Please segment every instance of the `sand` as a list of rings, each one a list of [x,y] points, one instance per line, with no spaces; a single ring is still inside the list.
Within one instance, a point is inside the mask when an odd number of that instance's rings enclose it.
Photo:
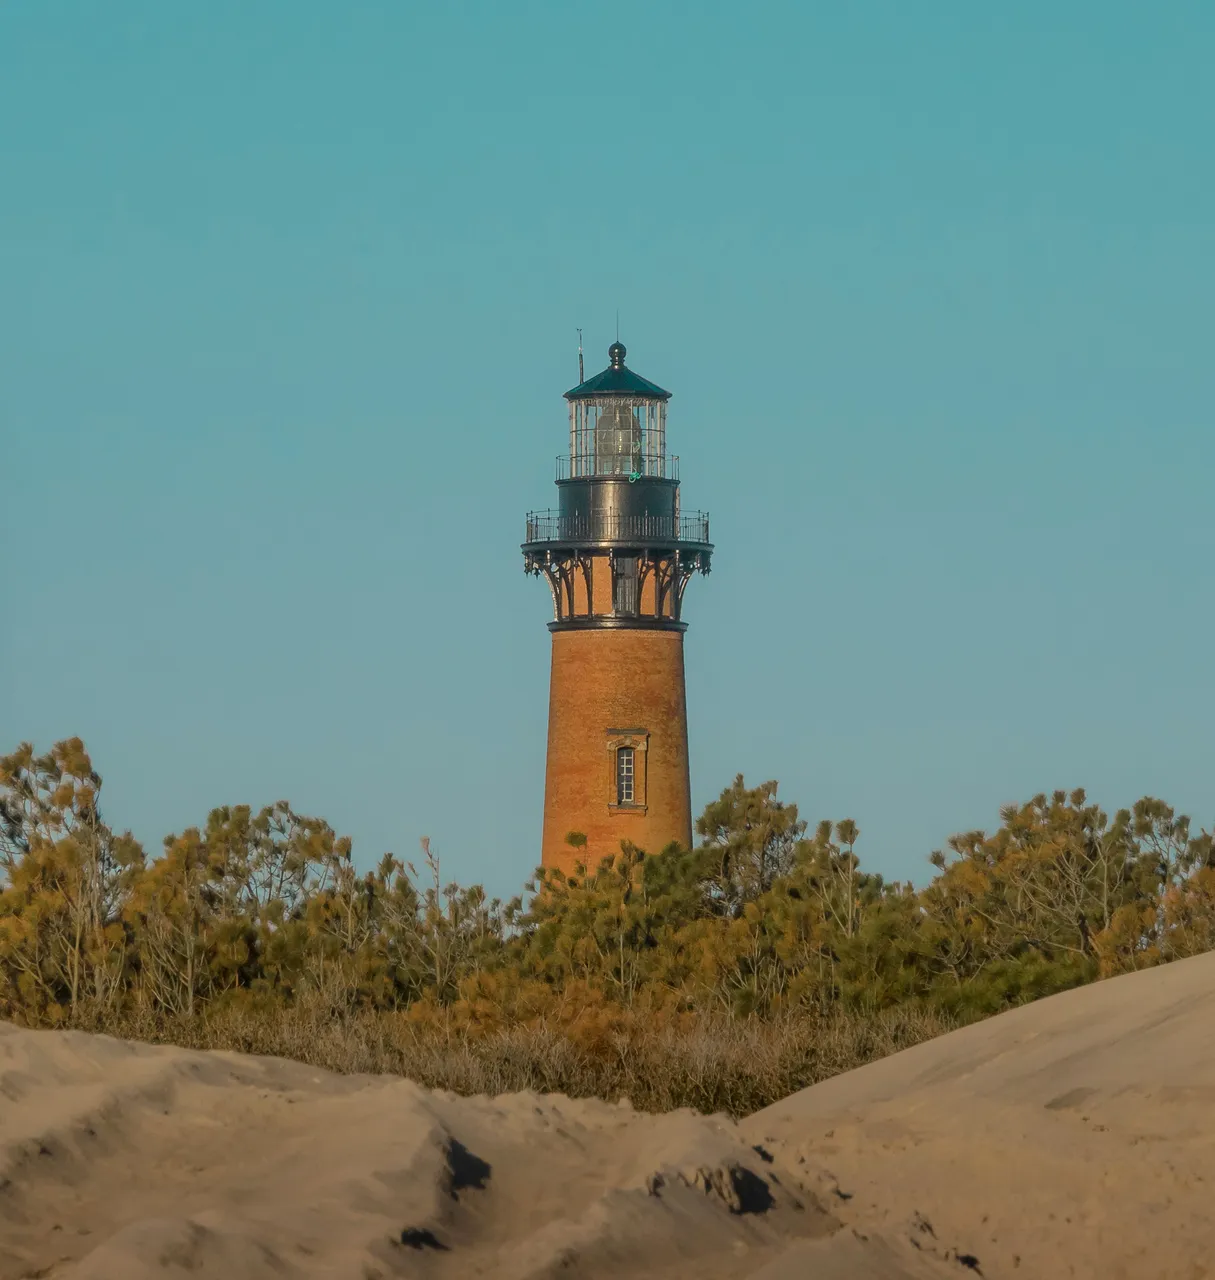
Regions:
[[[837,1216],[866,1230],[903,1232],[909,1223],[924,1250],[972,1258],[984,1277],[1101,1277],[1105,1280],[1192,1280],[1215,1275],[1215,953],[1078,989],[1029,1005],[817,1085],[751,1117],[740,1126],[752,1141],[764,1144],[779,1165],[813,1169],[827,1181],[826,1202],[848,1196],[833,1209]]]
[[[468,1100],[389,1077],[341,1077],[280,1060],[139,1045],[71,1032],[30,1032],[0,1023],[0,1279],[103,1280],[190,1274],[200,1280],[275,1277],[753,1277],[757,1280],[927,1280],[939,1276],[1193,1278],[1215,1274],[1215,1107],[1215,955],[1053,997],[818,1085],[740,1123],[683,1112],[647,1117],[624,1105],[524,1094]]]

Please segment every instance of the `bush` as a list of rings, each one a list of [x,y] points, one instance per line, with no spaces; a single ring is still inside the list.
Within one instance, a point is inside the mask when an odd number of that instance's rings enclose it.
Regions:
[[[997,831],[961,833],[930,859],[937,874],[922,890],[863,871],[856,851],[860,833],[855,821],[822,822],[811,832],[770,781],[749,790],[740,775],[696,824],[704,843],[648,855],[632,847],[570,876],[539,871],[526,900],[492,901],[479,886],[445,885],[427,840],[422,840],[427,880],[391,854],[360,876],[349,840],[285,803],[213,809],[204,826],[166,837],[162,854],[151,859],[129,834],[115,834],[100,816],[101,779],[78,738],[38,757],[28,743],[0,761],[0,1014],[29,1025],[86,1027],[126,1036],[287,1056],[344,1071],[394,1071],[465,1093],[525,1088],[630,1099],[640,1109],[687,1106],[742,1114],[798,1088],[974,1018],[1094,979],[1205,950],[1215,939],[1215,856],[1210,835],[1151,797],[1109,818],[1080,791],[1056,792],[1004,810]]]

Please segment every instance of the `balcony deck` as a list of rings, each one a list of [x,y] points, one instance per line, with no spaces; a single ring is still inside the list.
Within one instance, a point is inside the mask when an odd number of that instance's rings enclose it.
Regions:
[[[711,550],[708,513],[696,511],[676,517],[623,515],[612,512],[594,513],[589,516],[564,516],[552,509],[527,513],[525,550],[538,550],[547,547],[578,547],[624,545],[642,547],[699,550]]]

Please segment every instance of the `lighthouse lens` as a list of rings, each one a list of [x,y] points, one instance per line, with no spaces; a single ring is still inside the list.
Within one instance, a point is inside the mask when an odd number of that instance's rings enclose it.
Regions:
[[[636,411],[625,402],[611,402],[601,409],[595,429],[596,473],[602,475],[620,475],[643,474],[642,424]]]

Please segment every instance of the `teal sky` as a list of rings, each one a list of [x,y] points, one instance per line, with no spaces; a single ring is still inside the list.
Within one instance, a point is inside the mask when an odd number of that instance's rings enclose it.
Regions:
[[[539,857],[548,670],[548,591],[521,573],[523,513],[553,503],[552,462],[566,436],[562,392],[576,380],[576,326],[585,327],[589,373],[604,365],[618,310],[631,366],[674,392],[668,438],[682,460],[684,506],[711,511],[715,571],[688,589],[688,688],[695,810],[739,773],[775,779],[808,818],[855,816],[871,868],[922,881],[931,848],[1041,789],[1082,785],[1111,808],[1154,792],[1212,823],[1213,299],[1215,292],[1215,7],[1207,3],[563,3],[73,2],[0,4],[0,439],[3,447],[0,747],[81,734],[106,778],[107,815],[152,846],[221,803],[289,801],[352,835],[362,864],[430,836],[448,875],[514,892]]]

